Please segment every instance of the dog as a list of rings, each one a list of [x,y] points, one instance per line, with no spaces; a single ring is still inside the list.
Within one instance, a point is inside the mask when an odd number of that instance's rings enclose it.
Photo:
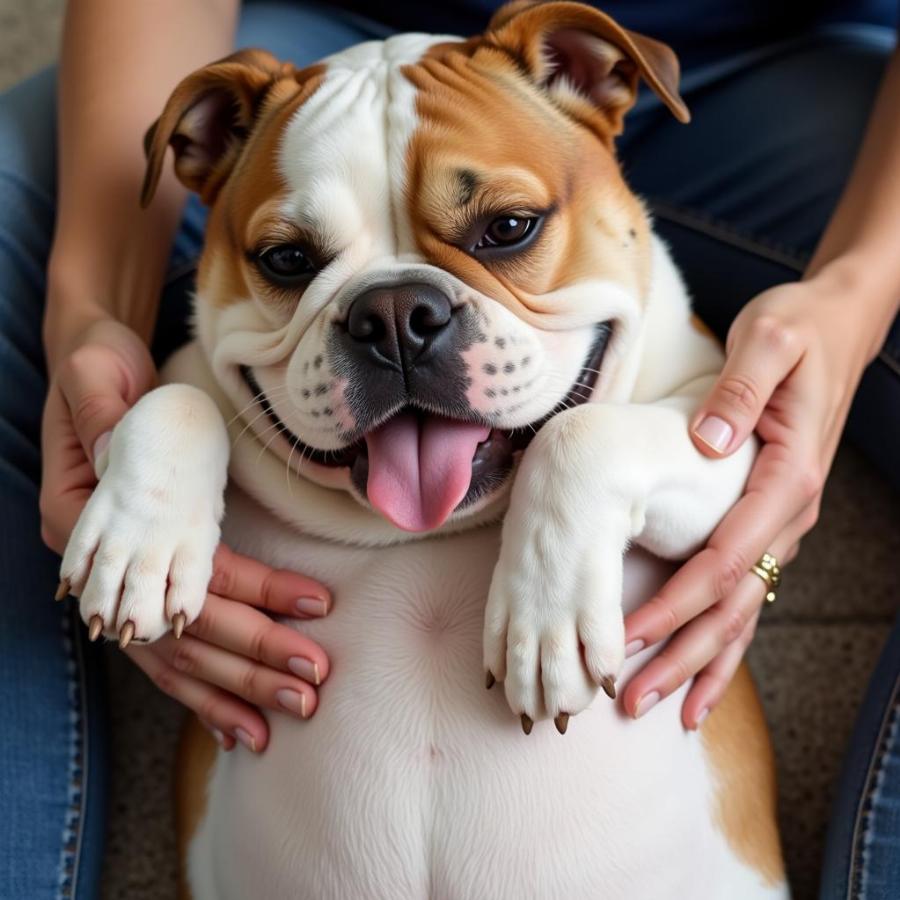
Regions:
[[[678,720],[684,688],[649,716],[629,722],[614,700],[616,681],[647,662],[656,647],[625,660],[623,613],[654,594],[678,560],[696,552],[741,493],[756,451],[749,443],[728,459],[709,462],[690,444],[688,423],[722,366],[721,349],[693,320],[685,288],[641,201],[627,187],[613,149],[642,78],[682,123],[690,118],[678,91],[678,62],[669,47],[628,31],[595,8],[571,2],[513,2],[472,39],[407,34],[355,46],[301,71],[260,51],[241,51],[182,80],[149,135],[144,202],[150,202],[170,146],[177,176],[211,208],[196,293],[196,339],[167,364],[164,385],[142,398],[120,423],[96,464],[99,482],[70,539],[60,570],[85,619],[112,637],[151,641],[199,615],[219,538],[277,567],[299,569],[332,586],[337,601],[328,618],[296,625],[326,648],[334,662],[320,707],[308,720],[275,716],[266,753],[217,753],[199,726],[188,731],[181,761],[187,896],[200,900],[371,900],[574,898],[757,900],[788,897],[777,826],[772,754],[758,699],[745,669],[699,733],[686,733]]]

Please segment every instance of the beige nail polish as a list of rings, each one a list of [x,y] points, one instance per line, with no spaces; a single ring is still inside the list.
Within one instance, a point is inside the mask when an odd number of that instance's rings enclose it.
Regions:
[[[301,693],[288,689],[282,689],[276,692],[276,700],[284,709],[302,718],[306,718],[306,697]]]

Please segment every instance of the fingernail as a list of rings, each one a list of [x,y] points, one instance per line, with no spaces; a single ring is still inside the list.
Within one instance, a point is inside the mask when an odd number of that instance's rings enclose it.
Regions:
[[[112,432],[110,431],[102,434],[96,439],[92,449],[92,462],[96,464],[97,459],[108,446],[111,440]]]
[[[306,699],[304,695],[296,691],[286,689],[282,689],[276,692],[276,697],[277,701],[284,709],[297,715],[302,718],[306,718]]]
[[[626,658],[629,658],[644,649],[646,643],[641,639],[637,639],[627,644],[625,651]]]
[[[734,433],[732,426],[724,420],[716,416],[706,416],[694,430],[694,434],[710,447],[718,452],[724,452],[730,443]]]
[[[210,732],[216,741],[220,746],[224,747],[225,741],[225,737],[223,732],[218,729],[214,728],[209,728]]]
[[[699,729],[702,724],[707,717],[709,713],[709,709],[705,707],[696,718],[695,729]]]
[[[250,733],[239,727],[235,729],[235,735],[242,744],[254,753],[257,751],[257,747],[255,738]]]
[[[326,615],[328,611],[328,602],[317,598],[311,598],[303,597],[296,600],[295,607],[301,614],[310,616],[321,617]]]
[[[320,674],[318,664],[301,657],[293,657],[288,660],[288,669],[299,677],[306,681],[318,686],[321,682]]]
[[[652,691],[640,699],[635,711],[635,719],[639,718],[646,714],[649,710],[657,704],[660,699],[660,693],[657,691]]]

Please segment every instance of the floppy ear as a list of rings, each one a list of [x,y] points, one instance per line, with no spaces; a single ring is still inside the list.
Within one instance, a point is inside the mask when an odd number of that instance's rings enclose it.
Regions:
[[[161,116],[148,131],[144,140],[147,165],[141,197],[141,206],[148,206],[157,187],[168,145],[175,151],[175,174],[185,186],[198,193],[207,205],[211,204],[233,167],[259,113],[266,95],[276,82],[287,78],[296,84],[294,67],[261,50],[243,50],[196,71],[181,81],[169,99]]]
[[[691,117],[678,91],[680,69],[676,55],[667,45],[623,28],[607,15],[592,7],[577,2],[536,2],[532,0],[516,0],[500,8],[492,20],[483,40],[500,48],[515,59],[536,82],[563,103],[586,101],[603,114],[613,134],[621,133],[625,114],[635,103],[639,77],[644,79],[679,121],[687,123]]]

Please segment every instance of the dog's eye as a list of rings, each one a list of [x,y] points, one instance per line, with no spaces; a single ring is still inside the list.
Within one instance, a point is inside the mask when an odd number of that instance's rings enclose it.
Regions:
[[[476,251],[492,248],[512,248],[521,244],[531,235],[539,221],[538,217],[502,216],[491,221],[481,238],[474,248]]]
[[[291,244],[285,244],[273,247],[265,251],[257,257],[259,267],[265,275],[277,284],[288,286],[309,278],[316,273],[316,268],[305,251],[301,247]]]

